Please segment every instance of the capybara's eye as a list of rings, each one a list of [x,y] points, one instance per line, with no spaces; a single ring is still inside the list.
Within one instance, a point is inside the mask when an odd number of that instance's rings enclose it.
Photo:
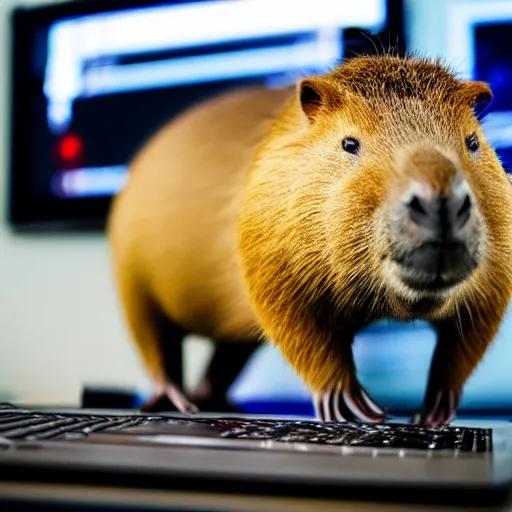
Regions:
[[[465,140],[467,148],[471,153],[476,153],[479,149],[479,142],[476,134],[474,133],[468,136],[467,136]]]
[[[360,145],[359,141],[353,138],[349,137],[345,138],[344,138],[342,142],[342,146],[343,150],[350,154],[357,155],[359,151],[360,147]]]

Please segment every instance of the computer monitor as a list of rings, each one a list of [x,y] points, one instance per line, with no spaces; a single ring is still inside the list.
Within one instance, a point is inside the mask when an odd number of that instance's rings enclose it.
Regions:
[[[482,80],[490,83],[494,94],[494,99],[483,121],[483,128],[502,161],[507,172],[512,172],[512,79],[512,41],[510,37],[512,26],[512,0],[435,0],[431,2],[419,2],[409,1],[405,10],[406,30],[411,49],[430,57],[441,57],[443,61],[456,70],[460,78]]]
[[[289,0],[191,0],[185,1],[84,0],[38,7],[23,7],[14,10],[12,20],[12,133],[8,221],[14,229],[103,229],[111,198],[124,186],[130,159],[151,135],[163,124],[192,104],[225,90],[253,84],[277,87],[289,84],[305,73],[323,71],[346,54],[353,42],[354,29],[380,34],[380,40],[400,41],[402,37],[401,0],[360,0],[347,8],[330,0],[317,0],[308,6]]]

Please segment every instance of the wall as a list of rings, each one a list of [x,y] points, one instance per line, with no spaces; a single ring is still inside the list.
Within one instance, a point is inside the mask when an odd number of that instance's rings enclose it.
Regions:
[[[78,404],[83,383],[101,383],[126,386],[147,386],[148,382],[131,345],[120,315],[110,273],[107,244],[104,236],[21,236],[11,234],[2,216],[0,227],[0,400],[7,399],[27,403]],[[8,86],[10,50],[8,13],[16,1],[2,0],[0,4],[0,114],[0,160],[2,164],[0,176],[0,211],[5,211],[8,132],[6,127],[9,105]],[[189,365],[187,369],[187,383],[196,381],[208,354],[208,345],[202,340],[193,340],[187,348]],[[39,3],[33,0],[24,4]]]

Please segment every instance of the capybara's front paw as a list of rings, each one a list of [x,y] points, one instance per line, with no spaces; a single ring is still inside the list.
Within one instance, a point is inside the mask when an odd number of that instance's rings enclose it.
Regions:
[[[188,399],[177,385],[169,381],[164,384],[158,384],[150,397],[141,407],[141,412],[156,412],[162,410],[161,402],[165,399],[167,399],[171,406],[183,414],[192,414],[198,412],[198,407]],[[167,406],[164,410],[170,410]]]
[[[460,391],[454,390],[436,390],[428,392],[421,409],[412,419],[412,423],[421,425],[432,426],[440,426],[447,425],[453,421],[457,411],[460,399]]]
[[[368,393],[361,385],[355,377],[347,382],[346,386],[339,386],[329,391],[322,393],[313,393],[313,400],[316,417],[323,421],[342,421],[376,423],[381,423],[386,417],[385,411]]]

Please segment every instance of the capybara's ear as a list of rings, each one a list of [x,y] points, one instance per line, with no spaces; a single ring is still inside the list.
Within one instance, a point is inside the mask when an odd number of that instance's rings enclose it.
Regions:
[[[298,89],[299,98],[302,109],[309,119],[313,121],[319,113],[336,107],[341,101],[341,94],[337,87],[329,80],[322,76],[303,79],[299,82]]]
[[[464,103],[472,107],[475,115],[479,120],[483,117],[487,111],[493,99],[493,93],[488,83],[481,81],[473,81],[470,80],[462,82],[462,87],[461,92]]]

